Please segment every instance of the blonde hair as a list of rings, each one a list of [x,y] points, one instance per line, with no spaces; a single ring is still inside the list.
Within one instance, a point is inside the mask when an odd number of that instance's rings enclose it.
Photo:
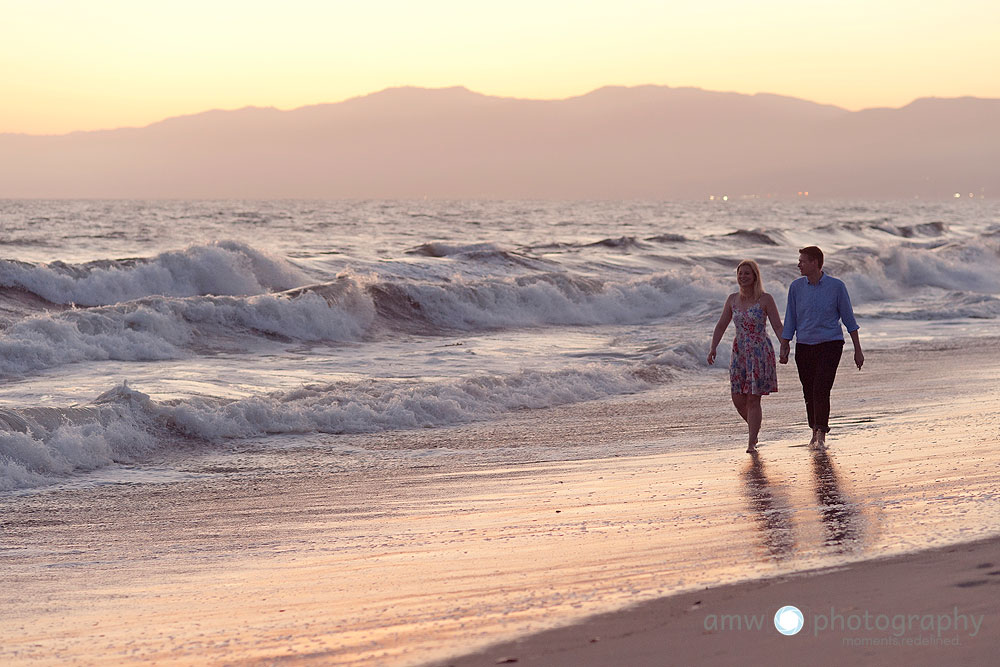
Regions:
[[[755,300],[760,298],[764,291],[762,284],[761,272],[759,266],[754,260],[744,259],[738,265],[736,269],[737,273],[744,266],[748,266],[755,276],[755,280],[752,291],[753,296]]]

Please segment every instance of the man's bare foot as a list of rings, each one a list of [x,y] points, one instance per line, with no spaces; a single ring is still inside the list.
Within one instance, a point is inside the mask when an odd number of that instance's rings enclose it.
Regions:
[[[816,446],[819,448],[823,448],[826,446],[825,439],[826,433],[818,429],[817,433]]]
[[[812,437],[809,443],[810,446],[815,446],[819,438],[819,434],[821,433],[819,429],[813,429]]]

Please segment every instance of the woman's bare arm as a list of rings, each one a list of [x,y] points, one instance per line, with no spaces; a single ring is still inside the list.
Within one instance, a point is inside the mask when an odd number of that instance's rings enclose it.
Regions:
[[[734,295],[731,294],[727,299],[724,305],[718,322],[715,327],[709,354],[707,360],[709,365],[714,364],[717,347],[723,336],[725,331],[732,319],[731,301]]]

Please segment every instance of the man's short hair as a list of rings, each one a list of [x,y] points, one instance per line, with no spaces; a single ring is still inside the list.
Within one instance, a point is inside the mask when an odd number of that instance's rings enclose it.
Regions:
[[[818,268],[822,269],[824,261],[824,255],[820,248],[816,246],[809,246],[799,250],[799,252],[814,260],[818,263]]]

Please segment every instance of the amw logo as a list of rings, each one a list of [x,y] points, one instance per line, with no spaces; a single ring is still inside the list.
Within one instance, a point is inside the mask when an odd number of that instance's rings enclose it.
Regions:
[[[763,629],[766,618],[764,615],[713,614],[709,614],[705,616],[704,625],[704,629],[711,632],[726,631],[744,631],[759,630]]]
[[[761,630],[765,627],[766,615],[710,614],[705,617],[703,625],[705,630],[709,632],[730,631],[748,631]],[[774,617],[774,627],[782,634],[788,636],[797,634],[802,628],[804,624],[804,615],[797,607],[786,605],[778,610]]]

